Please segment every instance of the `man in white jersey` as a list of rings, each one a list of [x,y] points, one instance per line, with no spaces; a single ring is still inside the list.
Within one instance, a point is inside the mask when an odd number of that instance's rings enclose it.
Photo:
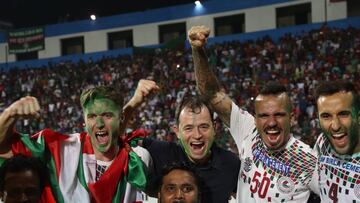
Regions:
[[[319,119],[323,134],[319,136],[314,148],[319,154],[320,189],[322,202],[348,202],[346,203],[360,202],[360,144],[359,140],[360,132],[360,105],[359,96],[354,87],[350,82],[342,81],[332,81],[330,82],[325,82],[318,86],[316,95],[316,99]]]
[[[318,180],[315,168],[316,162],[316,157],[312,152],[310,147],[292,136],[290,132],[291,122],[293,115],[290,99],[285,87],[276,83],[271,83],[266,86],[255,99],[255,117],[237,106],[222,89],[215,75],[209,66],[204,47],[210,32],[208,28],[204,26],[194,26],[189,31],[189,39],[192,49],[197,85],[199,91],[210,102],[210,106],[230,129],[230,131],[238,147],[240,158],[242,162],[239,177],[237,191],[237,202],[306,202],[310,194],[310,188],[318,194]]]

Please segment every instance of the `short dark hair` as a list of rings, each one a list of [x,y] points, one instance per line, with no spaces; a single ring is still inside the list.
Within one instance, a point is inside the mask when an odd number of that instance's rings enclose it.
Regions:
[[[273,81],[269,81],[269,82],[265,84],[261,90],[260,89],[259,95],[276,95],[280,94],[285,93],[287,94],[287,90],[286,87],[278,82]]]
[[[184,95],[184,96],[178,105],[176,109],[175,116],[177,126],[179,123],[179,117],[182,110],[187,107],[191,109],[193,113],[197,113],[196,114],[200,113],[202,108],[206,107],[209,111],[212,122],[213,120],[213,112],[208,106],[208,104],[204,98],[205,97],[203,97],[199,95]]]
[[[84,108],[88,103],[88,102],[93,100],[97,98],[103,98],[111,100],[116,104],[120,106],[119,107],[121,110],[124,104],[124,95],[123,95],[121,90],[118,90],[111,86],[98,86],[96,87],[92,87],[87,89],[83,91],[80,97],[80,100],[81,106],[84,110]]]
[[[34,157],[29,157],[22,155],[17,155],[13,157],[4,161],[0,168],[0,191],[4,191],[5,181],[5,177],[7,173],[11,173],[27,171],[29,170],[31,171],[38,176],[40,185],[40,191],[42,191],[45,185],[47,174],[46,176],[46,171],[45,167],[42,162],[38,159]]]
[[[327,96],[340,92],[344,91],[345,92],[351,92],[353,96],[353,100],[352,103],[355,108],[356,108],[358,112],[360,108],[360,105],[359,96],[354,86],[351,82],[343,80],[338,80],[334,81],[322,81],[316,89],[315,95],[316,103],[320,96]]]
[[[185,162],[173,162],[169,164],[164,166],[162,170],[161,178],[158,187],[158,191],[160,191],[163,184],[163,177],[170,173],[172,171],[177,169],[180,170],[186,171],[193,177],[195,181],[195,185],[197,186],[198,190],[199,197],[200,197],[201,191],[201,180],[194,167],[189,164]]]
[[[283,85],[278,82],[273,81],[269,81],[263,86],[259,93],[259,95],[265,96],[274,95],[279,95],[284,93],[287,95],[288,99],[287,104],[288,102],[288,111],[291,112],[292,110],[292,103],[291,103],[287,88]]]

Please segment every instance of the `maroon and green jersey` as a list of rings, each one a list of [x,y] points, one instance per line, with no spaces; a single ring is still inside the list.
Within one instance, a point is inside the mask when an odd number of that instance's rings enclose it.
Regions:
[[[351,155],[340,155],[335,152],[332,147],[328,139],[323,134],[319,136],[314,148],[319,156],[318,162],[319,174],[320,194],[322,202],[333,202],[360,203],[360,153],[355,154]]]
[[[230,131],[237,145],[241,162],[241,167],[239,175],[237,191],[237,202],[245,202],[249,203],[262,202],[292,202],[294,203],[307,202],[311,189],[318,193],[318,179],[316,171],[316,157],[309,146],[291,136],[284,149],[275,152],[267,149],[262,140],[256,128],[253,116],[246,111],[240,109],[237,105],[233,103],[232,108],[230,124]]]

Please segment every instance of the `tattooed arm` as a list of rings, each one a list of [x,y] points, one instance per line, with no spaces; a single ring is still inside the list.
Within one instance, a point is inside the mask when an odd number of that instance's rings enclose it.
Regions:
[[[221,86],[215,75],[215,74],[209,65],[205,50],[205,46],[210,32],[210,29],[204,26],[195,26],[190,29],[188,33],[189,39],[192,49],[192,54],[195,68],[195,72],[197,87],[200,94],[204,96],[208,102],[210,100],[210,106],[219,116],[224,123],[228,126],[230,126],[230,118],[232,101],[226,93],[221,88]]]

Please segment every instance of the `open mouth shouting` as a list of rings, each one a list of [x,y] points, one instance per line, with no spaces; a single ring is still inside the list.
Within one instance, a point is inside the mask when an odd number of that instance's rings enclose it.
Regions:
[[[348,138],[347,140],[348,136],[347,133],[337,133],[335,134],[331,134],[331,137],[333,141],[333,145],[334,145],[341,148],[347,146]]]
[[[192,141],[194,142],[190,142],[190,146],[192,153],[198,155],[202,155],[203,151],[204,153],[205,147],[205,142],[201,141]]]
[[[106,131],[100,130],[102,131],[97,131],[95,134],[96,139],[98,143],[104,145],[108,143],[110,138],[108,132]]]
[[[274,142],[276,142],[281,132],[279,128],[267,128],[266,127],[265,132],[269,139],[269,141]]]

